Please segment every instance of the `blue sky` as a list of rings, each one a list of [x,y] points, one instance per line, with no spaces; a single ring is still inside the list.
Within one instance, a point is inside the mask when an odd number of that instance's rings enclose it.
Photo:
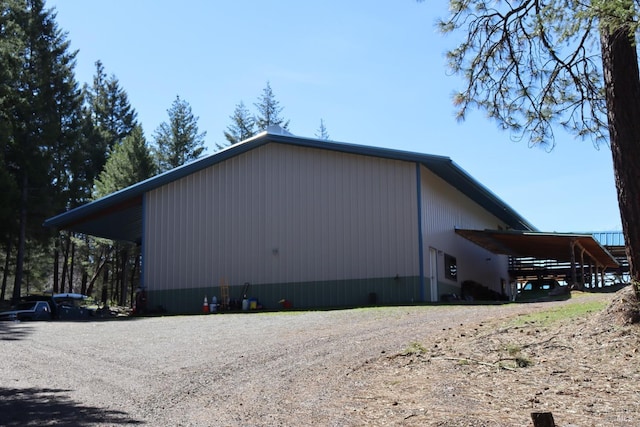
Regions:
[[[58,26],[68,33],[72,49],[78,50],[76,76],[80,84],[92,82],[96,61],[101,59],[108,74],[114,74],[127,93],[150,142],[155,128],[168,119],[167,111],[177,94],[189,103],[205,136],[209,154],[215,150],[215,143],[225,143],[223,132],[230,123],[229,117],[240,100],[252,110],[268,80],[295,136],[314,137],[323,119],[332,140],[448,156],[542,231],[573,232],[621,230],[610,151],[606,145],[596,149],[590,141],[581,141],[558,130],[555,150],[549,152],[514,141],[479,111],[472,111],[464,122],[456,121],[450,95],[462,86],[459,78],[448,73],[443,53],[455,45],[456,37],[439,35],[434,24],[437,17],[446,16],[446,0],[417,3],[413,0],[315,0],[236,0],[232,1],[184,0],[113,0],[107,1],[49,0],[46,6],[56,8]]]

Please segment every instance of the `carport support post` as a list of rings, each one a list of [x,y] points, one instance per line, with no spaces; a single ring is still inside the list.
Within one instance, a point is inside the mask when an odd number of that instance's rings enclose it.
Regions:
[[[570,248],[571,252],[570,254],[571,266],[571,281],[570,285],[572,289],[573,289],[576,283],[577,271],[576,266],[575,247],[576,243],[573,239],[570,244]]]
[[[596,288],[596,290],[599,286],[599,271],[600,267],[599,264],[596,263],[595,268],[595,281],[594,288]]]
[[[584,259],[584,255],[585,249],[580,246],[581,251],[580,254],[581,271],[580,286],[580,290],[584,290],[585,284],[585,270]]]

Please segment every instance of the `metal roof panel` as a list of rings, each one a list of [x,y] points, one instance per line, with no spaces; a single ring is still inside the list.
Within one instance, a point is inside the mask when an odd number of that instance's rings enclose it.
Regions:
[[[46,220],[44,225],[48,227],[71,230],[116,240],[139,241],[142,234],[142,196],[147,192],[268,143],[277,143],[335,151],[367,156],[371,156],[418,163],[423,165],[428,169],[514,229],[519,230],[536,230],[533,226],[496,195],[477,181],[448,157],[376,147],[299,137],[279,132],[263,132],[253,137],[217,152],[171,170]]]

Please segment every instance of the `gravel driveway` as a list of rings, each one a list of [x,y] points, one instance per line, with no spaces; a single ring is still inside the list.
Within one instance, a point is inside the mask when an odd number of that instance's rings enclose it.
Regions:
[[[433,306],[387,307],[346,310],[303,312],[218,314],[214,315],[163,317],[87,322],[0,323],[0,424],[5,426],[42,425],[98,425],[143,424],[158,426],[250,425],[358,425],[345,401],[357,387],[350,379],[350,373],[384,354],[400,353],[411,344],[465,323],[512,316],[567,302],[478,306]]]

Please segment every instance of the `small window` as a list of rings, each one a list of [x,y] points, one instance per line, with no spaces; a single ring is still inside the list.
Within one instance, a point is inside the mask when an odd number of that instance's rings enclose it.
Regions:
[[[446,254],[444,255],[445,271],[445,278],[452,280],[457,281],[457,263],[456,258],[450,255]]]

